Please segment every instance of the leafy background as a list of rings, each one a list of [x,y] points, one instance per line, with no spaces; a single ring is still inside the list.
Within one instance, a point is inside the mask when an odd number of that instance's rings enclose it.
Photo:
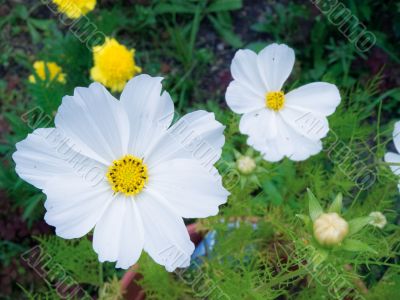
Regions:
[[[215,112],[218,120],[227,125],[225,132],[226,142],[221,161],[218,166],[232,195],[217,217],[197,221],[200,229],[216,231],[217,240],[215,247],[198,261],[198,265],[185,272],[185,278],[201,278],[195,283],[166,272],[144,254],[140,261],[140,270],[144,276],[140,282],[149,299],[218,299],[220,290],[231,299],[353,299],[361,293],[367,299],[397,299],[400,286],[399,258],[400,246],[398,181],[381,159],[388,149],[394,149],[391,139],[394,122],[400,118],[400,5],[398,1],[346,0],[341,2],[378,38],[375,46],[361,54],[311,1],[171,0],[112,1],[100,0],[88,17],[101,32],[136,50],[137,62],[147,74],[165,76],[164,88],[170,92],[178,112],[182,114],[200,108]],[[0,172],[0,297],[6,299],[58,299],[57,291],[21,260],[21,254],[39,244],[53,257],[52,264],[60,264],[91,296],[106,299],[118,299],[118,280],[124,274],[110,263],[100,264],[90,245],[90,237],[69,241],[57,238],[43,220],[43,193],[16,177],[11,156],[17,143],[32,131],[32,124],[40,127],[42,114],[38,112],[29,123],[22,116],[39,106],[43,114],[53,117],[63,95],[71,94],[75,86],[86,86],[91,82],[89,72],[93,64],[91,51],[39,1],[3,1],[0,5],[1,46],[0,51],[0,134],[1,167]],[[329,118],[331,133],[324,141],[325,149],[330,149],[338,137],[341,146],[333,151],[326,150],[306,161],[297,163],[287,160],[277,163],[269,163],[260,159],[257,153],[246,146],[246,138],[238,133],[239,116],[230,112],[224,101],[224,93],[231,79],[229,67],[235,51],[241,47],[258,51],[271,42],[286,43],[297,51],[295,68],[286,86],[288,90],[312,81],[328,81],[340,87],[342,102],[335,114]],[[372,211],[382,211],[388,219],[388,225],[382,230],[369,227],[357,235],[376,252],[330,253],[324,264],[336,267],[322,274],[328,278],[334,273],[348,280],[350,288],[345,294],[335,282],[327,286],[313,279],[304,266],[305,261],[300,255],[302,247],[312,240],[312,235],[296,214],[307,214],[307,187],[312,190],[324,207],[340,192],[344,195],[344,217],[349,219],[367,215]],[[35,60],[56,61],[67,75],[67,85],[45,82],[30,85],[27,80]],[[258,161],[254,174],[240,176],[240,184],[233,185],[229,169],[236,169],[236,159],[243,154],[248,154]],[[348,170],[353,170],[360,161],[373,171],[377,180],[368,189],[361,189]],[[344,160],[341,148],[351,152],[351,159]],[[210,285],[219,288],[204,295]]]

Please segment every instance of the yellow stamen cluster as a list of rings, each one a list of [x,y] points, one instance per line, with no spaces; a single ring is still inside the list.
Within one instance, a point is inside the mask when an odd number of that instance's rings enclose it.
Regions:
[[[277,111],[281,110],[282,109],[284,105],[285,99],[284,93],[281,91],[272,91],[274,92],[270,92],[266,93],[265,99],[266,103],[266,106],[272,110]]]
[[[144,187],[148,180],[147,167],[143,162],[143,160],[132,155],[126,155],[118,160],[114,160],[112,165],[110,166],[106,175],[108,180],[111,185],[112,189],[115,193],[122,192],[127,196],[134,195],[138,194]]]
[[[62,68],[55,63],[53,62],[36,61],[33,65],[33,67],[37,77],[44,81],[47,80],[51,81],[55,80],[61,83],[65,83],[66,81],[65,77],[66,75],[62,72]],[[30,75],[28,79],[30,83],[36,83],[36,79],[34,75]]]
[[[64,14],[69,18],[74,19],[80,18],[82,15],[86,15],[86,14],[94,9],[96,5],[96,0],[52,0],[53,3],[57,5],[57,7],[58,11]]]
[[[94,59],[94,66],[90,72],[92,79],[101,83],[112,90],[118,92],[122,91],[127,81],[129,80],[137,74],[141,72],[141,68],[137,66],[134,59],[135,51],[134,49],[129,50],[128,48],[120,44],[114,38],[107,38],[103,45],[93,47]]]

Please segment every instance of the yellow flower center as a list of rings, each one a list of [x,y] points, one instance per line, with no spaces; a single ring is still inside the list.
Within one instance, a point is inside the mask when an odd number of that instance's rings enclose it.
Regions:
[[[266,106],[272,110],[277,111],[281,110],[283,108],[285,100],[284,92],[280,91],[274,91],[272,92],[267,92],[265,98]]]
[[[118,160],[114,160],[112,165],[110,166],[106,175],[107,178],[112,187],[112,190],[117,193],[120,192],[124,193],[126,196],[135,195],[139,193],[144,187],[148,180],[147,167],[143,162],[143,160],[139,158],[132,155],[126,155]]]

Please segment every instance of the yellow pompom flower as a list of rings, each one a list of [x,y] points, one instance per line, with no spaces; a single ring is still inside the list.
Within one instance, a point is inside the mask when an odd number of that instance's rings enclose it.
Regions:
[[[96,4],[96,0],[52,0],[53,3],[57,5],[58,11],[66,15],[67,16],[72,19],[76,19],[81,17],[82,15],[86,15],[86,14],[94,9]]]
[[[60,66],[53,62],[36,61],[33,65],[34,70],[37,77],[44,81],[47,80],[51,81],[55,80],[59,82],[64,84],[66,81],[65,77],[67,76],[63,73],[62,74],[62,69]],[[36,79],[34,75],[33,74],[29,76],[28,80],[32,83],[36,83]],[[49,78],[46,77],[49,76]],[[47,67],[47,72],[46,70]]]
[[[134,56],[135,54],[135,49],[129,49],[123,45],[119,44],[114,38],[107,38],[103,45],[93,47],[94,59],[94,66],[91,70],[90,73],[93,80],[101,83],[113,91],[122,91],[127,81],[143,70],[135,64]]]

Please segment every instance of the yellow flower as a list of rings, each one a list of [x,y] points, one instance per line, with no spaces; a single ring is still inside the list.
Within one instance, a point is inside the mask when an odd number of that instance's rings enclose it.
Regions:
[[[62,68],[55,63],[53,62],[36,61],[33,65],[37,77],[39,77],[42,81],[47,80],[51,81],[55,80],[61,83],[65,83],[66,81],[65,77],[66,75],[62,72]],[[34,75],[30,75],[28,79],[30,83],[36,83],[36,79]],[[49,75],[50,78],[46,78],[46,75]]]
[[[86,15],[86,14],[94,9],[96,4],[96,0],[52,0],[53,3],[57,5],[58,9],[59,12],[63,13],[69,17],[69,18],[74,19],[80,18],[82,15]]]
[[[101,83],[113,91],[122,91],[127,81],[143,70],[140,67],[136,66],[134,58],[135,52],[134,48],[130,50],[123,45],[119,44],[114,38],[106,38],[104,45],[93,47],[94,59],[94,66],[91,70],[90,73],[93,80]]]

